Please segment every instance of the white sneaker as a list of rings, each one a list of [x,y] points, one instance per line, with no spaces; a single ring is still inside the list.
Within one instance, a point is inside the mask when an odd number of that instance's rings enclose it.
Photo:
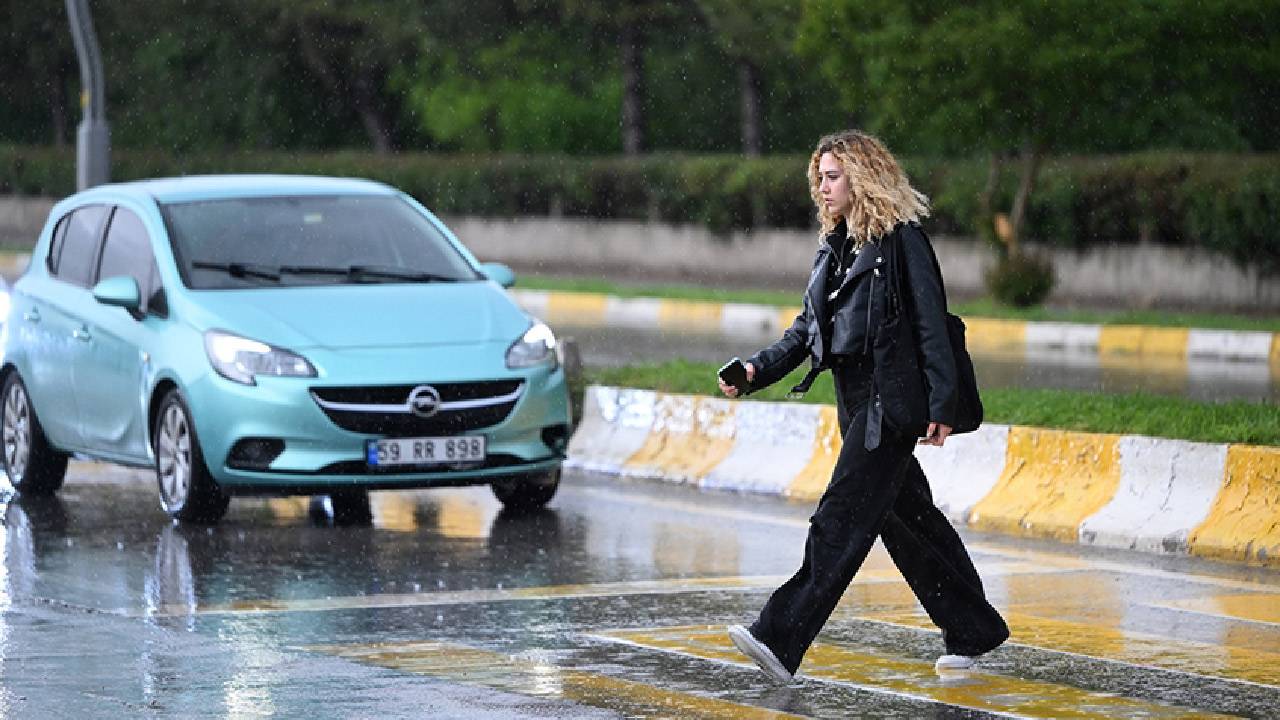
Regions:
[[[794,678],[792,673],[788,672],[772,651],[764,644],[754,637],[746,627],[739,625],[728,626],[728,633],[736,648],[754,661],[764,673],[776,681],[789,684]]]
[[[977,657],[973,656],[948,654],[944,654],[938,658],[935,664],[935,669],[940,671],[951,670],[963,670],[972,668],[975,665]]]

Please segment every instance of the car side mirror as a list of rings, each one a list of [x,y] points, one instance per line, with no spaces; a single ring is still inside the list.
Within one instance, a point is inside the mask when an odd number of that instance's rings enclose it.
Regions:
[[[140,313],[141,303],[141,296],[139,286],[134,278],[127,276],[113,276],[103,280],[93,287],[92,294],[97,301],[106,305],[121,307],[127,310],[136,317]]]
[[[511,288],[515,283],[516,277],[514,272],[506,265],[502,263],[493,262],[481,263],[481,270],[486,277],[505,288]]]

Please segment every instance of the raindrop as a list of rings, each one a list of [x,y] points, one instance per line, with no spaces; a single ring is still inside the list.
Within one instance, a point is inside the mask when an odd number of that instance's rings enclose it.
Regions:
[[[123,551],[124,549],[124,543],[120,541],[119,540],[116,544],[117,550]]]

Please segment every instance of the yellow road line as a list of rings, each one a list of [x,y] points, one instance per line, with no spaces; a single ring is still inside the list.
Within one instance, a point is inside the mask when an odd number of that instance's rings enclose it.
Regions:
[[[1185,599],[1152,604],[1151,606],[1171,609],[1239,621],[1280,625],[1280,594],[1268,594],[1250,593],[1248,594],[1216,595],[1207,597]]]
[[[762,719],[799,718],[791,714],[678,691],[666,690],[654,686],[561,667],[537,659],[536,655],[514,656],[453,644],[428,642],[406,642],[345,646],[323,645],[309,646],[304,649],[376,666],[536,697],[554,698],[617,711],[628,717],[733,718]]]
[[[658,307],[658,317],[659,325],[663,327],[676,327],[719,330],[723,311],[723,304],[718,302],[662,299]]]
[[[971,351],[984,352],[997,352],[1020,355],[1025,354],[1027,322],[1023,321],[973,317],[964,319],[966,327],[966,345]]]
[[[1185,357],[1189,332],[1188,328],[1171,328],[1148,326],[1124,325],[1103,325],[1099,333],[1098,350],[1100,355],[1135,355]]]
[[[608,296],[597,294],[593,294],[551,291],[547,295],[546,319],[550,322],[563,321],[590,324],[599,324],[605,321]]]
[[[1129,632],[1095,623],[1049,619],[1019,611],[1006,612],[1005,618],[1012,632],[1011,642],[1030,647],[1145,667],[1149,667],[1201,676],[1249,682],[1274,687],[1280,686],[1280,653],[1216,644],[1166,638],[1144,633]],[[860,615],[861,618],[900,626],[937,631],[928,617],[918,612],[905,613],[875,613]]]
[[[1199,718],[1220,716],[1042,681],[1028,680],[982,672],[968,672],[961,675],[939,676],[930,662],[853,650],[827,643],[815,643],[810,649],[800,670],[801,677],[849,684],[869,690],[976,710],[1017,715],[1021,717],[1066,718],[1129,718],[1138,716],[1152,718]],[[723,627],[689,626],[657,630],[601,632],[600,637],[621,640],[638,646],[739,665],[754,666],[732,646]]]
[[[1237,560],[1242,559],[1268,564],[1280,564],[1280,448],[1237,445],[1230,445],[1228,449],[1222,486],[1205,520],[1188,535],[1188,546],[1193,555]]]
[[[1014,426],[1008,434],[1006,466],[992,491],[974,506],[970,514],[970,524],[974,529],[1052,538],[1070,542],[1076,542],[1080,524],[1111,501],[1120,483],[1119,435],[1085,433]]]

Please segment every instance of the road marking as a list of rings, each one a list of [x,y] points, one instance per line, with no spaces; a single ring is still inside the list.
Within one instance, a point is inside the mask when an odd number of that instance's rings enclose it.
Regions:
[[[1016,717],[1079,718],[1188,718],[1225,717],[1207,713],[1085,690],[1067,685],[1011,677],[978,671],[939,675],[931,662],[853,650],[827,643],[815,643],[810,649],[800,670],[800,678],[849,685],[868,691]],[[593,636],[627,643],[641,647],[730,664],[755,668],[731,644],[723,627],[685,626],[658,630],[610,631]]]
[[[536,654],[515,656],[454,644],[430,642],[406,642],[363,645],[308,645],[305,650],[333,655],[361,663],[529,696],[555,698],[616,711],[628,717],[646,717],[781,719],[801,716],[678,691],[666,690],[650,685],[562,667],[539,659]]]
[[[1259,590],[1272,592],[1280,587],[1280,578],[1271,583],[1246,580],[1238,580],[1190,572],[1177,572],[1107,560],[1064,555],[1057,553],[1010,547],[989,542],[969,541],[965,544],[970,550],[1011,560],[1015,559],[1040,564],[1048,571],[1090,570],[1193,583],[1237,590]],[[754,511],[715,508],[681,500],[647,498],[636,495],[624,495],[596,488],[581,488],[576,491],[596,500],[612,502],[631,506],[644,505],[658,509],[720,518],[748,524],[770,525],[801,529],[808,528],[808,518],[778,517]],[[1080,550],[1080,546],[1063,547],[1067,552]]]
[[[1202,677],[1212,677],[1270,687],[1280,687],[1280,653],[1194,641],[1172,639],[1145,633],[1129,632],[1099,624],[1050,619],[1015,610],[1006,612],[1005,618],[1012,632],[1010,643],[1053,652],[1060,652],[1133,666],[1158,669]],[[903,613],[866,613],[855,617],[897,626],[937,631],[928,617],[914,611]]]
[[[1280,626],[1280,594],[1252,594],[1219,595],[1149,604],[1150,607],[1165,608],[1231,620]]]
[[[739,591],[772,590],[787,580],[789,576],[766,575],[699,578],[687,577],[605,583],[427,592],[284,599],[245,599],[193,608],[185,604],[170,604],[128,613],[137,616],[231,615],[330,611],[337,610],[440,606],[476,603],[617,597],[648,594],[670,595],[724,590]],[[894,585],[909,590],[894,566],[882,568],[865,568],[854,580],[854,587],[881,584]],[[1028,563],[994,563],[986,567],[988,577],[1018,574],[1039,574],[1047,571]]]

